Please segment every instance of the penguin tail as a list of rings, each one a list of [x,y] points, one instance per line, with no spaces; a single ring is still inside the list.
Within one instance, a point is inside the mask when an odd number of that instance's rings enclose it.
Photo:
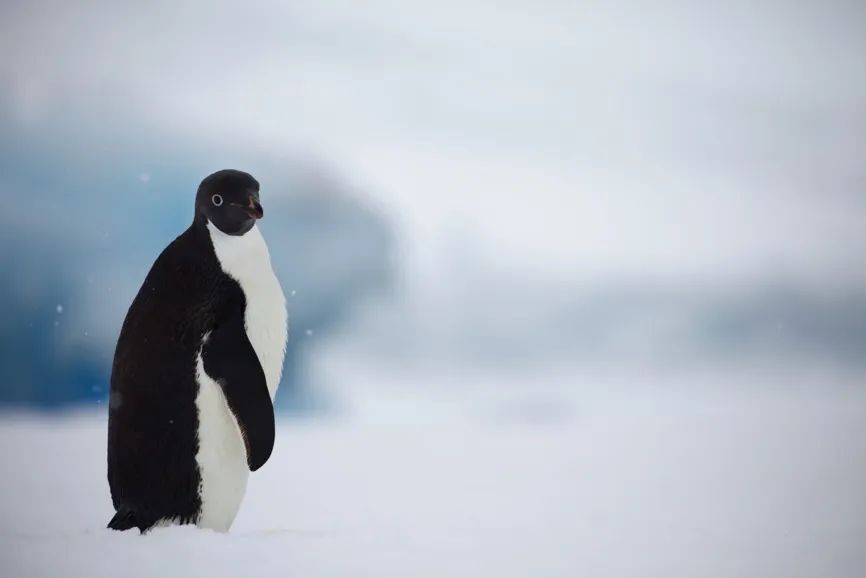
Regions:
[[[126,507],[120,507],[108,524],[107,528],[115,530],[124,531],[133,528],[139,528],[139,530],[143,532],[148,525],[143,524],[138,519],[135,512]]]

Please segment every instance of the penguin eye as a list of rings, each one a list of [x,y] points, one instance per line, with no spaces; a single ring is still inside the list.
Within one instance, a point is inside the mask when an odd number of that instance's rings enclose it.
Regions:
[[[218,207],[222,205],[223,203],[223,199],[221,195],[219,194],[214,194],[212,197],[212,201],[213,205]]]

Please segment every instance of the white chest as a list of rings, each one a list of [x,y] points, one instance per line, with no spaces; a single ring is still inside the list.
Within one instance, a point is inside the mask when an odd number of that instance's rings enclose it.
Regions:
[[[257,226],[242,236],[225,235],[209,222],[208,227],[216,255],[224,272],[238,282],[246,297],[245,325],[248,337],[258,357],[264,371],[268,388],[273,399],[281,376],[287,336],[287,314],[284,294],[271,266],[270,255],[266,244]]]

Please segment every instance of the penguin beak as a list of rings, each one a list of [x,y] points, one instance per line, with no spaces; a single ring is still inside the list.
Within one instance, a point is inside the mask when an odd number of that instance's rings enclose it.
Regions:
[[[260,203],[254,196],[250,195],[247,206],[244,208],[251,217],[255,219],[259,219],[263,218],[263,209]]]

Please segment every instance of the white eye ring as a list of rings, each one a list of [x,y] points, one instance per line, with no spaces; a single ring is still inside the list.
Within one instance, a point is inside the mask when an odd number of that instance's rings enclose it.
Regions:
[[[212,202],[215,206],[220,207],[223,203],[223,199],[221,195],[219,194],[214,194],[212,197]]]

